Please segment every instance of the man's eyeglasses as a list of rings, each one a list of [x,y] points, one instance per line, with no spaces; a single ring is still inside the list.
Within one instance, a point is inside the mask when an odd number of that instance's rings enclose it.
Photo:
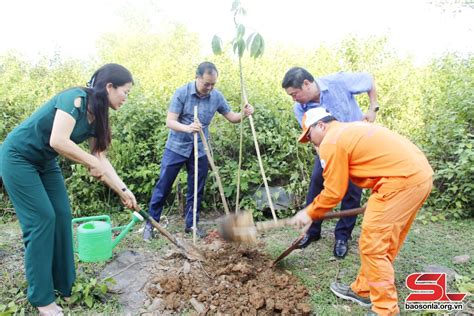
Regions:
[[[313,124],[309,127],[308,132],[306,135],[306,138],[309,140],[311,140],[311,134],[312,128],[314,128],[317,124],[319,122],[317,122]]]
[[[311,140],[311,132],[312,126],[310,126],[306,135],[307,140],[311,141],[309,140]]]

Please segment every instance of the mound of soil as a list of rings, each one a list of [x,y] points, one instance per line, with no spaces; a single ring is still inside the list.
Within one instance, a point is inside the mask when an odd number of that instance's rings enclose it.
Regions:
[[[160,312],[183,312],[195,310],[199,314],[217,314],[221,313],[236,315],[244,314],[250,315],[295,314],[309,315],[312,310],[307,302],[309,295],[305,287],[298,282],[297,278],[287,272],[271,267],[272,258],[257,249],[263,249],[262,245],[252,247],[224,242],[214,234],[210,234],[205,241],[206,245],[198,247],[204,254],[206,260],[202,262],[190,262],[183,258],[172,258],[173,263],[165,268],[161,267],[160,271],[153,276],[147,286],[146,291],[151,300],[162,302],[156,306]]]

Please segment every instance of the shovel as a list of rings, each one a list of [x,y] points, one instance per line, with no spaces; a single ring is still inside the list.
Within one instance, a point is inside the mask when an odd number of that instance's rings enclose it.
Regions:
[[[227,215],[220,219],[219,222],[218,228],[220,235],[224,240],[256,244],[256,240],[257,232],[263,232],[270,229],[288,226],[292,225],[290,218],[274,221],[267,221],[254,223],[252,213],[247,212],[237,214]],[[345,217],[357,215],[362,213],[366,210],[364,205],[363,207],[347,210],[340,212],[330,212],[325,214],[320,220]]]
[[[290,254],[293,250],[298,249],[299,247],[300,242],[301,242],[305,235],[305,233],[304,233],[301,235],[284,251],[274,260],[271,266],[272,267],[273,267],[280,261]]]
[[[202,253],[196,248],[194,246],[187,243],[185,241],[179,240],[176,238],[164,228],[155,220],[148,214],[142,210],[140,210],[139,213],[142,216],[147,220],[164,236],[172,243],[179,248],[182,252],[189,260],[196,261],[196,260],[200,261],[204,261],[205,259]]]
[[[308,229],[311,224],[304,229],[302,234],[285,250],[273,261],[272,266],[273,267],[280,261],[286,257],[294,250],[299,248],[299,244],[303,239]],[[366,208],[366,204],[362,207],[348,210],[343,210],[345,211],[335,213],[335,212],[328,213],[321,219],[325,219],[334,218],[337,216],[331,217],[330,214],[336,214],[341,215],[338,217],[344,217],[356,215],[360,214],[364,212]]]

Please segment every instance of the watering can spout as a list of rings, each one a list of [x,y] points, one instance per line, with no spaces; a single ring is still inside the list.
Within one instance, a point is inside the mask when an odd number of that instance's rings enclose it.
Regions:
[[[144,221],[144,218],[137,212],[133,212],[132,216],[132,220],[128,225],[124,226],[117,227],[112,229],[112,231],[119,230],[121,230],[121,233],[113,240],[112,245],[112,249],[116,247],[118,244],[133,227],[136,223]]]

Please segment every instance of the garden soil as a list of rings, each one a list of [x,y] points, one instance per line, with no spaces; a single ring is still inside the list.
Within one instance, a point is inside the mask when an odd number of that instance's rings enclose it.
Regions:
[[[309,296],[307,290],[290,272],[276,268],[271,267],[272,259],[260,249],[264,249],[263,245],[258,245],[253,247],[225,242],[219,238],[216,232],[211,232],[198,246],[205,256],[205,261],[189,261],[177,253],[169,255],[165,258],[154,262],[154,267],[149,271],[150,275],[143,289],[148,298],[142,309],[142,314],[150,313],[169,314],[184,313],[188,312],[202,315],[207,314],[214,315],[218,314],[237,315],[272,315],[276,314],[291,315],[309,315],[311,310],[308,300]]]

